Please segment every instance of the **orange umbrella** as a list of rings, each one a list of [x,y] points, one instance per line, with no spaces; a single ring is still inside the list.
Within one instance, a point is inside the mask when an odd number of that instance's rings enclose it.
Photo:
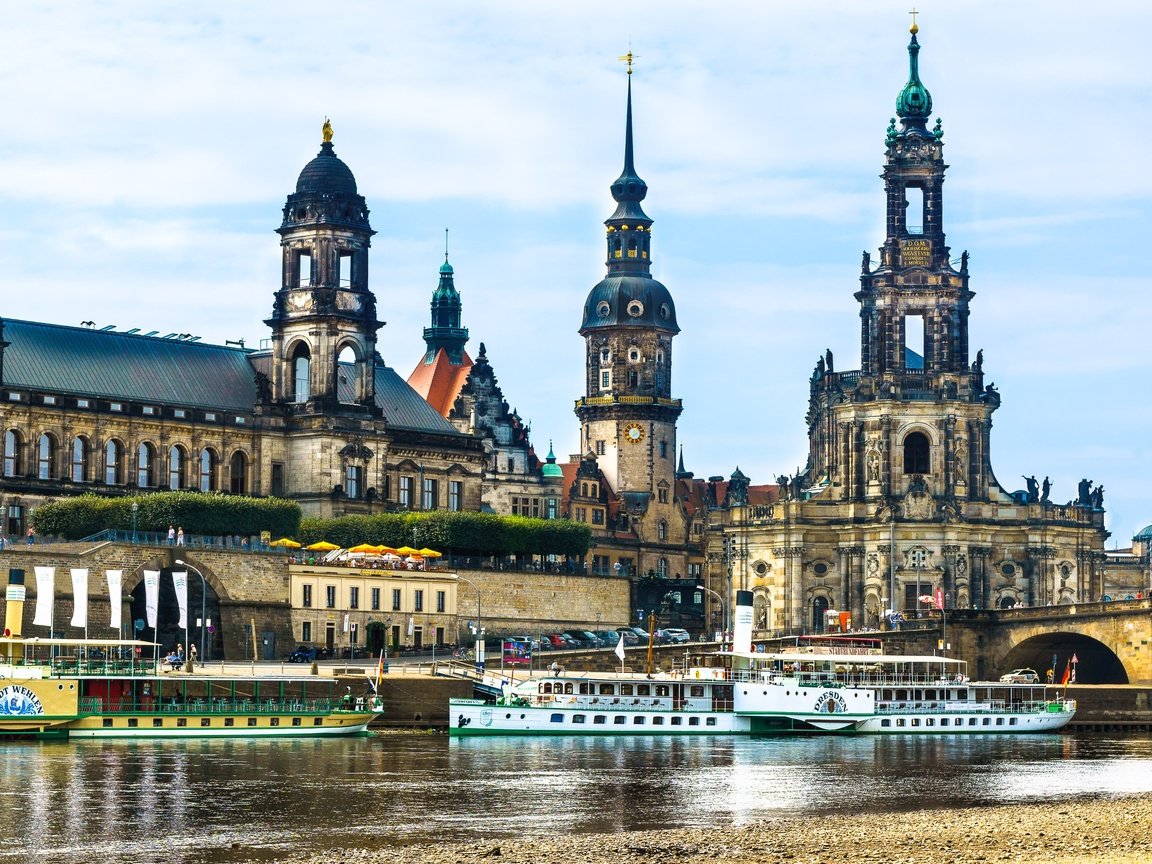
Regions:
[[[419,550],[419,554],[425,557],[432,558],[442,557],[442,553],[428,548],[424,548]]]

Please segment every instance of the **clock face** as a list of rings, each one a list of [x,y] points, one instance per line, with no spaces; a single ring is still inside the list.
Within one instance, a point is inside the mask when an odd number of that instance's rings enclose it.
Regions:
[[[633,444],[640,443],[644,437],[644,428],[638,423],[631,423],[624,427],[624,436],[626,441]]]

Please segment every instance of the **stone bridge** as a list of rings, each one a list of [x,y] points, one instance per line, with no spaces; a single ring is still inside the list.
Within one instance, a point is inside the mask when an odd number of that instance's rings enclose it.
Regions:
[[[1077,684],[1123,684],[1152,685],[1152,601],[1145,599],[997,610],[948,610],[945,625],[950,655],[967,660],[972,678],[988,680],[1016,668],[1033,668],[1043,677],[1056,661],[1055,677],[1058,682],[1074,656],[1079,661],[1075,666]],[[903,631],[881,634],[886,643],[905,643],[909,652],[931,652],[937,649],[942,630],[938,611],[929,619],[907,622]]]

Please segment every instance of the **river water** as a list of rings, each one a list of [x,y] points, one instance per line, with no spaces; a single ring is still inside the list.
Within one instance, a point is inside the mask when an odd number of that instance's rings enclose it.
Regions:
[[[275,860],[288,852],[320,851],[334,847],[377,848],[445,840],[485,840],[508,836],[740,825],[774,816],[874,811],[879,819],[904,810],[1014,802],[1041,802],[1152,791],[1152,736],[1023,735],[826,738],[511,738],[450,740],[440,735],[394,734],[345,739],[0,743],[0,862],[221,862],[238,858]]]

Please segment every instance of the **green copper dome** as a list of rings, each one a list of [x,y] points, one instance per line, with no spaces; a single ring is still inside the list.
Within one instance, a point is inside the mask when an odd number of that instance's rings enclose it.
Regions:
[[[545,463],[541,468],[542,477],[562,477],[563,473],[562,468],[556,462],[556,458],[553,451],[552,442],[550,441],[549,451]]]
[[[908,81],[898,96],[896,103],[897,113],[906,126],[924,127],[926,119],[931,115],[932,101],[930,93],[920,80],[918,73],[918,55],[920,48],[916,36],[916,29],[913,29],[911,39],[908,46],[910,73]]]

